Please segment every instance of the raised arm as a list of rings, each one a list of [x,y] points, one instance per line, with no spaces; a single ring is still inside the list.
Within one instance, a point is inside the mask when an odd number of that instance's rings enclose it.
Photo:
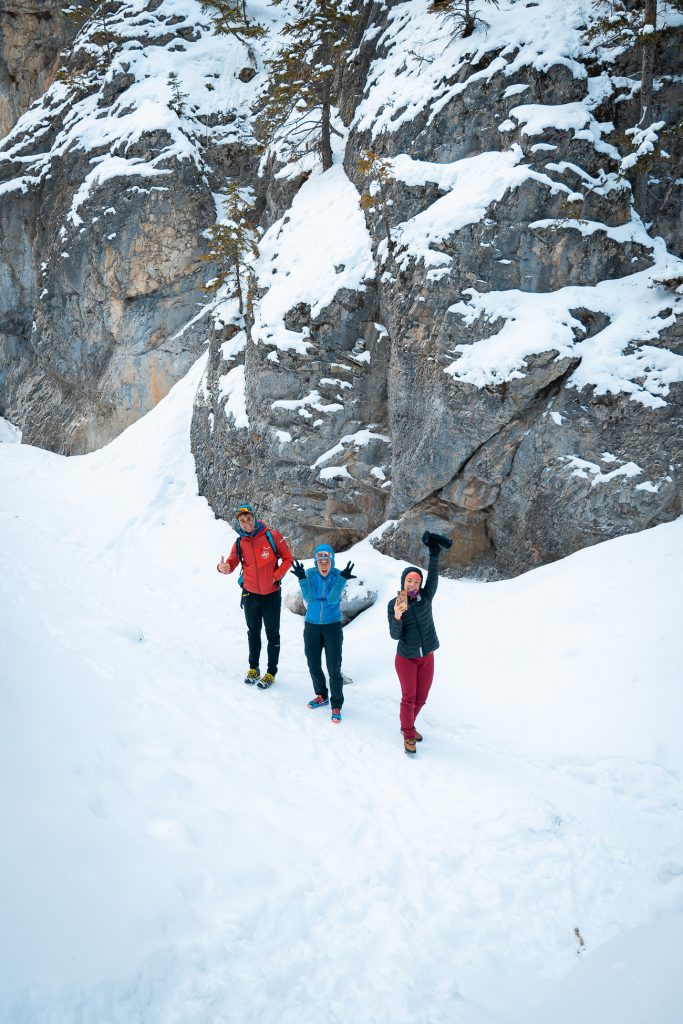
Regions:
[[[427,578],[423,588],[425,595],[431,600],[434,596],[437,590],[439,577],[438,572],[440,548],[437,545],[435,549],[430,548]]]

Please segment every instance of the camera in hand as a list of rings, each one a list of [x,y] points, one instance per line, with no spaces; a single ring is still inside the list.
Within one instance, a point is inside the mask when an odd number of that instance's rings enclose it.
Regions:
[[[446,536],[435,533],[426,530],[422,537],[422,542],[429,548],[437,546],[448,550],[452,545],[452,540]]]

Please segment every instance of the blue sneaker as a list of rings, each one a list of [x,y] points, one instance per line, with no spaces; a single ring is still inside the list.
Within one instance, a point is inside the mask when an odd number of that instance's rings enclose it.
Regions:
[[[317,695],[306,704],[309,709],[315,709],[324,706],[329,705],[329,699],[324,697]]]
[[[337,708],[332,708],[331,721],[336,724],[341,723],[341,709]]]

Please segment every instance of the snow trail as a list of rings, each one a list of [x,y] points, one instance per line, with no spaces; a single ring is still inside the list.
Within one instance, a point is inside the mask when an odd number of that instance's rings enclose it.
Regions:
[[[236,583],[214,571],[231,535],[198,496],[188,441],[192,399],[203,370],[203,359],[156,409],[101,452],[69,460],[18,444],[0,443],[0,589],[2,662],[0,768],[4,838],[1,899],[9,924],[0,938],[1,1018],[12,1022],[225,1022],[417,1021],[505,1024],[528,1019],[532,1008],[577,961],[579,926],[589,957],[605,939],[683,912],[683,841],[678,727],[683,700],[677,678],[674,582],[683,565],[683,521],[591,549],[505,584],[441,581],[434,611],[441,640],[434,688],[419,724],[425,738],[414,761],[403,755],[386,602],[395,591],[402,566],[362,543],[348,555],[381,592],[377,604],[345,629],[344,668],[351,677],[341,727],[331,726],[328,710],[306,711],[311,688],[303,654],[302,620],[283,609],[281,674],[270,692],[245,687],[246,639]]]

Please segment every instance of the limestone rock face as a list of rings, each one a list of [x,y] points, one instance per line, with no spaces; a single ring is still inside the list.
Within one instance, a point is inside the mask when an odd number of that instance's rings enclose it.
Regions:
[[[60,50],[71,42],[77,31],[76,25],[62,14],[63,5],[52,0],[5,0],[0,13],[0,138],[8,133],[20,117],[51,83],[58,68]]]
[[[195,410],[193,434],[200,488],[221,516],[247,495],[306,555],[322,540],[342,549],[390,518],[376,545],[387,553],[420,563],[424,528],[446,533],[454,542],[442,559],[447,571],[508,576],[605,539],[672,519],[682,511],[681,450],[683,398],[678,279],[654,234],[662,234],[675,252],[678,211],[658,204],[650,234],[638,220],[615,135],[638,120],[629,96],[627,55],[613,68],[561,57],[541,68],[522,43],[476,45],[439,78],[434,69],[444,50],[413,47],[406,4],[392,4],[368,14],[371,27],[354,52],[340,110],[348,127],[343,168],[359,194],[369,187],[358,160],[373,148],[389,170],[383,200],[365,211],[374,267],[355,291],[341,288],[324,309],[313,310],[315,288],[305,302],[280,303],[284,335],[259,329],[280,284],[263,269],[274,259],[279,273],[290,274],[277,252],[315,181],[272,164],[263,183],[269,211],[255,316],[244,338],[239,372],[212,360]],[[657,115],[671,119],[678,83],[674,67],[677,32],[661,48]],[[235,389],[220,389],[227,371],[243,389],[244,417],[235,424]],[[420,75],[433,76],[434,103],[417,103]],[[369,450],[357,444],[363,429],[382,435]]]
[[[367,535],[385,516],[388,499],[387,472],[391,461],[386,412],[386,377],[390,346],[375,322],[376,294],[370,283],[364,292],[338,293],[333,303],[313,318],[309,309],[299,309],[288,322],[306,330],[315,348],[315,356],[303,358],[296,352],[279,352],[277,363],[268,358],[270,350],[242,334],[229,342],[219,329],[209,345],[211,354],[204,387],[197,396],[193,421],[193,445],[200,488],[218,515],[229,520],[236,504],[251,494],[261,517],[281,529],[303,558],[320,542],[341,550]],[[235,388],[244,393],[244,413],[238,412],[232,398]]]
[[[0,411],[23,429],[23,440],[68,454],[87,452],[108,442],[163,398],[203,350],[207,335],[203,314],[211,303],[201,288],[212,273],[199,260],[207,250],[206,229],[217,220],[214,194],[228,175],[253,179],[257,160],[252,139],[239,143],[244,128],[240,111],[225,109],[199,79],[194,107],[184,86],[183,67],[195,72],[191,49],[210,35],[210,27],[179,16],[172,5],[160,0],[140,19],[124,3],[110,15],[115,40],[109,49],[97,43],[100,25],[86,22],[52,86],[0,143]],[[224,71],[228,84],[235,78],[241,91],[252,87],[236,77],[244,62],[244,47],[237,43]],[[27,83],[43,37],[34,31],[35,53],[25,41],[22,73]],[[163,49],[168,52],[167,70],[150,77],[150,58]],[[167,76],[172,66],[180,70],[175,100]],[[206,77],[215,92],[216,73]]]
[[[12,408],[21,408],[26,442],[51,447],[57,434],[61,452],[85,452],[101,446],[155,405],[182,375],[201,348],[201,325],[185,329],[195,313],[201,279],[196,223],[209,222],[212,212],[211,197],[188,184],[183,187],[182,174],[172,171],[173,187],[155,186],[143,193],[138,185],[128,189],[117,182],[101,189],[85,230],[75,229],[61,237],[57,246],[49,236],[37,244],[44,258],[38,276],[39,293],[35,300],[30,345],[36,373],[16,379]],[[62,191],[63,181],[54,177],[47,188],[53,210],[72,197]],[[91,212],[87,207],[79,207],[81,220]]]

